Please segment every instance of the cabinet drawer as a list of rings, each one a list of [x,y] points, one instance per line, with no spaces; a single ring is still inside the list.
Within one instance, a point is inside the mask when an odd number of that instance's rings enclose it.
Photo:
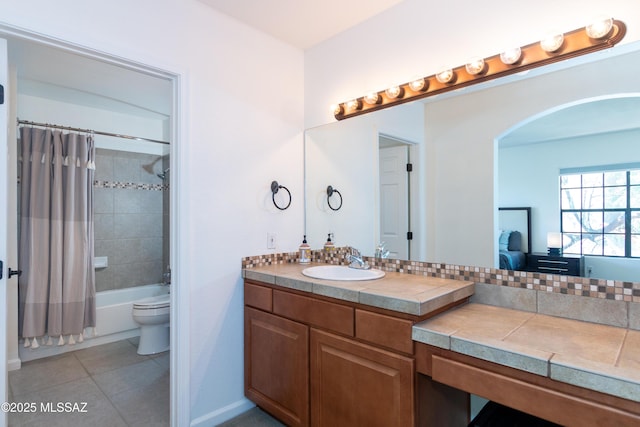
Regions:
[[[580,257],[560,256],[550,256],[539,254],[534,254],[529,256],[529,265],[531,271],[550,274],[556,274],[580,276],[582,275],[582,261]]]
[[[408,320],[396,318],[384,315],[357,309],[355,310],[356,328],[356,337],[375,344],[379,345],[401,352],[409,354],[413,354],[412,328],[412,322]]]
[[[250,283],[245,282],[244,287],[244,299],[245,305],[251,306],[260,309],[267,311],[272,311],[272,289],[267,287],[257,285]]]
[[[290,293],[277,290],[273,290],[273,312],[280,315],[302,322],[349,336],[354,336],[354,317],[353,308]]]

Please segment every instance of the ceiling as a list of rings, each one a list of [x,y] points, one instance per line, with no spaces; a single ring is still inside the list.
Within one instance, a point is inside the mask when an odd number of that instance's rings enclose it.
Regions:
[[[640,96],[636,94],[627,96],[604,97],[586,102],[567,106],[559,109],[546,112],[521,126],[500,139],[500,147],[539,143],[591,135],[610,133],[640,128]]]
[[[170,116],[172,105],[172,82],[168,79],[152,76],[136,70],[27,40],[5,36],[8,40],[9,62],[16,68],[19,93],[70,103],[153,119],[164,119]]]
[[[199,0],[213,8],[246,24],[298,48],[307,49],[344,31],[403,1],[404,0]]]

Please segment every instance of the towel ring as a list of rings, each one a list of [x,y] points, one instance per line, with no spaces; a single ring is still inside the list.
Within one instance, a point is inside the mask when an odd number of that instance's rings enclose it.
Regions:
[[[334,210],[335,211],[339,210],[342,206],[343,201],[341,193],[330,185],[327,188],[327,203],[330,209]],[[337,208],[334,208],[331,204],[331,198],[334,193],[338,194],[340,198],[340,202]]]
[[[279,185],[277,181],[273,181],[271,184],[272,198],[272,200],[275,206],[280,210],[285,210],[290,206],[292,199],[290,191],[285,187],[281,185]],[[289,200],[286,206],[284,207],[279,206],[276,201],[275,198],[276,193],[278,193],[279,189],[284,189],[288,194]]]

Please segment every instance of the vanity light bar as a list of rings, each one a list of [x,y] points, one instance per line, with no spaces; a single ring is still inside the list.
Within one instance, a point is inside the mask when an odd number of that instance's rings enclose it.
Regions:
[[[554,34],[550,38],[518,48],[512,49],[485,59],[475,58],[468,64],[451,69],[441,71],[434,75],[422,78],[378,92],[373,92],[359,98],[347,101],[332,107],[335,118],[339,120],[371,112],[483,82],[579,56],[612,47],[623,39],[626,33],[626,25],[619,20],[608,19],[564,34]],[[605,31],[600,30],[604,24]]]

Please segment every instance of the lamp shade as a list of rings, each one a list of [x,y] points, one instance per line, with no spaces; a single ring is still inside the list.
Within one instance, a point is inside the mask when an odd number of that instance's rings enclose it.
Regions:
[[[562,234],[559,232],[548,232],[547,237],[547,247],[550,248],[562,248]]]

